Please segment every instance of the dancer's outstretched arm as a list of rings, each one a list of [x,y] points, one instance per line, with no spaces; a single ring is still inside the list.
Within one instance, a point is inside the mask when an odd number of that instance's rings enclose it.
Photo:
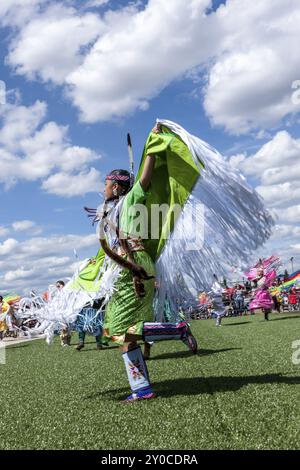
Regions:
[[[147,191],[150,185],[154,167],[155,163],[155,155],[151,154],[146,156],[144,167],[142,174],[140,178],[140,183],[144,191]],[[161,132],[160,126],[158,123],[153,130],[152,132],[157,133]]]

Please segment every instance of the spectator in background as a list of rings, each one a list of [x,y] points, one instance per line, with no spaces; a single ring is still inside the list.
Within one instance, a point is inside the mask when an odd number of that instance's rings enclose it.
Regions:
[[[252,282],[246,281],[245,285],[245,289],[247,293],[251,292],[251,283]]]
[[[71,344],[71,331],[70,329],[66,324],[65,327],[63,327],[60,334],[61,346],[65,347],[66,346],[70,346]],[[65,285],[64,281],[60,280],[59,279],[56,283],[56,288],[59,290],[63,289]]]
[[[287,291],[283,292],[282,297],[282,303],[283,311],[285,311],[289,309],[289,301],[287,292],[285,292]]]
[[[216,275],[214,275],[214,282],[209,293],[212,300],[212,308],[214,315],[215,313],[216,321],[216,326],[220,328],[221,324],[222,317],[224,317],[226,312],[226,308],[224,304],[223,297],[223,290],[221,285],[218,281],[218,279]]]
[[[300,308],[300,289],[296,289],[297,305],[297,309],[299,312]]]
[[[276,310],[279,314],[280,312],[280,303],[279,299],[277,295],[273,295],[275,296],[272,296],[272,299],[274,303],[274,310]]]
[[[295,311],[297,308],[297,296],[295,288],[291,288],[288,298],[289,302],[289,308],[291,311]]]
[[[0,296],[0,340],[3,340],[4,336],[5,333],[7,329],[6,319],[7,308],[7,304],[3,302],[3,298],[4,297]]]
[[[234,314],[237,315],[242,315],[243,312],[245,308],[244,301],[244,295],[242,290],[239,285],[236,288],[236,290],[233,296]]]
[[[6,315],[6,319],[5,319],[7,326],[7,334],[8,336],[16,338],[18,329],[17,331],[18,323],[15,314],[13,306],[9,305],[8,308]]]
[[[279,312],[281,311],[282,307],[282,301],[283,303],[282,295],[281,291],[277,296],[277,300],[279,304]]]

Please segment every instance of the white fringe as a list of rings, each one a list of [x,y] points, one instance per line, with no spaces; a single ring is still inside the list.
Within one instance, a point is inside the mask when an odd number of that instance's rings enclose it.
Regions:
[[[83,289],[73,291],[70,287],[76,278],[78,284],[78,274],[77,272],[63,289],[59,290],[54,286],[49,286],[49,302],[45,301],[42,297],[25,298],[20,302],[18,313],[20,317],[34,319],[38,321],[38,326],[32,329],[28,329],[28,333],[32,336],[37,336],[45,332],[47,344],[51,343],[55,331],[65,328],[75,322],[78,315],[85,306],[93,304],[94,300],[103,298],[102,310],[103,310],[113,294],[115,290],[115,284],[121,273],[122,268],[110,260],[107,260],[107,268],[103,274],[98,292],[88,292]]]
[[[174,310],[178,310],[178,303],[182,306],[194,304],[200,291],[209,290],[213,282],[213,275],[226,276],[231,272],[233,267],[245,269],[253,252],[267,241],[271,234],[274,221],[264,206],[263,200],[254,189],[249,186],[244,177],[229,164],[220,153],[205,142],[187,132],[180,126],[173,122],[160,119],[156,121],[162,124],[181,137],[190,150],[195,163],[200,168],[200,176],[178,219],[173,232],[167,241],[163,251],[156,264],[158,286],[160,285],[158,306],[155,317],[160,321],[163,315],[164,298],[168,297]],[[195,234],[198,235],[198,248],[190,249],[195,243]],[[199,238],[199,234],[203,234],[203,239]],[[206,166],[202,169],[200,162]]]

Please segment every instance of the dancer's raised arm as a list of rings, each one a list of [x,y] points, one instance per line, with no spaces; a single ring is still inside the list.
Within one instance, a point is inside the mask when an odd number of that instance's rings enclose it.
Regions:
[[[150,154],[146,156],[144,167],[142,174],[140,178],[140,183],[144,191],[147,191],[150,185],[154,167],[155,163],[155,156],[154,154]],[[157,124],[152,131],[152,132],[157,133],[157,134],[161,132],[161,129],[159,124]]]

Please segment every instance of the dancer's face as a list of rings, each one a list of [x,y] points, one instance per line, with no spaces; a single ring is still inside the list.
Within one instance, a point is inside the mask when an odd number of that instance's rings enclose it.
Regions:
[[[116,184],[112,182],[114,181],[108,180],[105,181],[104,195],[105,199],[109,199],[113,197],[113,190],[115,185]]]
[[[106,180],[105,183],[104,194],[105,200],[111,199],[112,198],[120,194],[120,188],[119,184],[111,180]]]

